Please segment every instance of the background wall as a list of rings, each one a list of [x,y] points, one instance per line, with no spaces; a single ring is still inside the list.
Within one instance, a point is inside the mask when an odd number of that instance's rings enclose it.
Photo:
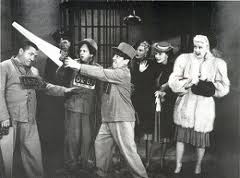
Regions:
[[[11,57],[12,49],[12,35],[11,31],[12,29],[11,25],[12,17],[12,12],[11,8],[12,6],[12,2],[9,0],[4,0],[2,1],[1,2],[1,24],[0,22],[1,30],[1,47],[0,52],[1,50],[0,57],[0,61],[7,58]]]
[[[239,114],[240,90],[239,86],[240,74],[239,64],[240,52],[240,25],[239,21],[240,11],[239,13],[240,6],[240,2],[217,2],[214,11],[213,16],[212,27],[216,29],[218,40],[218,48],[222,50],[225,56],[225,60],[227,61],[228,65],[228,69],[229,75],[231,82],[231,91],[229,95],[222,99],[217,100],[217,118],[215,123],[216,129],[216,134],[217,148],[216,146],[218,160],[220,165],[220,170],[226,178],[230,177],[239,178],[240,176],[240,163],[239,165],[240,157],[240,136],[240,119]]]
[[[27,29],[32,32],[39,37],[53,44],[53,40],[51,36],[59,27],[59,0],[37,0],[39,1],[31,0],[15,0],[17,1],[13,1],[13,5],[15,6],[13,14],[13,21],[17,22]],[[42,75],[44,72],[44,68],[46,61],[46,56],[45,56],[41,53],[38,57],[38,61],[36,63],[39,70]],[[16,39],[16,41],[21,41],[24,37],[18,32],[14,29],[13,34]],[[17,51],[18,47],[16,44],[14,47]]]
[[[195,2],[169,2],[155,1],[144,3],[136,2],[132,6],[136,8],[130,7],[129,8],[130,13],[132,9],[135,9],[136,15],[142,18],[142,23],[137,25],[133,25],[129,27],[129,42],[132,44],[139,40],[149,40],[153,42],[166,40],[170,41],[176,48],[182,52],[192,52],[192,36],[196,33],[200,32],[201,33],[209,31],[211,23],[211,18],[212,8],[213,4],[208,2],[203,2],[199,3]]]

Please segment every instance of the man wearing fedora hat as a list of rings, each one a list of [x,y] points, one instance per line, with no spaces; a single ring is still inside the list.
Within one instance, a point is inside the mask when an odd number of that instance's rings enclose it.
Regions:
[[[71,87],[75,87],[79,88],[76,90],[77,94],[65,97],[65,127],[64,150],[64,169],[57,170],[57,174],[58,173],[76,174],[79,170],[79,166],[84,169],[89,167],[90,156],[91,146],[93,142],[94,134],[94,123],[95,115],[96,94],[96,80],[90,77],[81,74],[69,68],[65,68],[65,63],[57,70],[57,75],[67,82],[67,85]],[[96,43],[93,39],[87,38],[79,42],[79,59],[74,59],[76,63],[80,64],[97,65],[94,61],[94,57],[96,54],[98,47]],[[66,58],[66,56],[63,60],[63,63]]]
[[[82,74],[87,75],[108,83],[107,87],[103,94],[102,99],[101,113],[102,115],[102,123],[99,132],[95,141],[96,165],[98,169],[96,174],[100,177],[104,177],[107,176],[109,165],[110,167],[112,155],[115,145],[117,145],[120,151],[130,168],[133,177],[140,178],[146,178],[148,177],[145,169],[137,152],[136,145],[134,141],[135,112],[131,100],[131,77],[128,65],[129,61],[136,55],[136,52],[132,46],[123,42],[117,47],[113,47],[114,54],[113,59],[112,68],[108,69],[105,69],[101,67],[87,65],[85,64],[80,64],[69,58],[65,62],[66,67],[72,68]]]

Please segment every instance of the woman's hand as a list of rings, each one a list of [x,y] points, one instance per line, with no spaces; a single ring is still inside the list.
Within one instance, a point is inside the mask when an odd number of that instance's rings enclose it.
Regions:
[[[78,61],[71,59],[73,58],[68,57],[65,61],[64,63],[65,67],[67,67],[71,68],[75,70],[80,70],[81,66],[81,64],[77,62]]]
[[[145,71],[148,67],[150,65],[147,64],[147,60],[143,60],[145,61],[141,61],[139,65],[139,71],[141,72]]]
[[[157,91],[154,93],[156,98],[160,97],[164,97],[166,94],[166,92],[162,91],[158,91],[160,90]]]
[[[157,104],[159,102],[164,102],[165,100],[165,98],[166,92],[162,91],[158,91],[160,90],[157,91],[153,94],[155,94],[155,103]]]
[[[193,86],[192,79],[187,79],[186,83],[185,83],[184,87],[186,90],[192,87]]]

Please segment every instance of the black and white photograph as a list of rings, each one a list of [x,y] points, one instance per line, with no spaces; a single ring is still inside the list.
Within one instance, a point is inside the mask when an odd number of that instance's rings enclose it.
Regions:
[[[240,23],[240,1],[199,1],[85,0],[0,0],[1,11],[0,30],[1,34],[0,59],[0,178],[240,178]]]

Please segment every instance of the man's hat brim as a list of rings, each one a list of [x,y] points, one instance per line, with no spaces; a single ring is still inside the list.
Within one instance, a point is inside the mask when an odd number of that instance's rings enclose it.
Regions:
[[[112,47],[113,52],[120,55],[123,55],[129,58],[130,59],[132,58],[130,56],[119,49],[117,48],[119,47]]]

